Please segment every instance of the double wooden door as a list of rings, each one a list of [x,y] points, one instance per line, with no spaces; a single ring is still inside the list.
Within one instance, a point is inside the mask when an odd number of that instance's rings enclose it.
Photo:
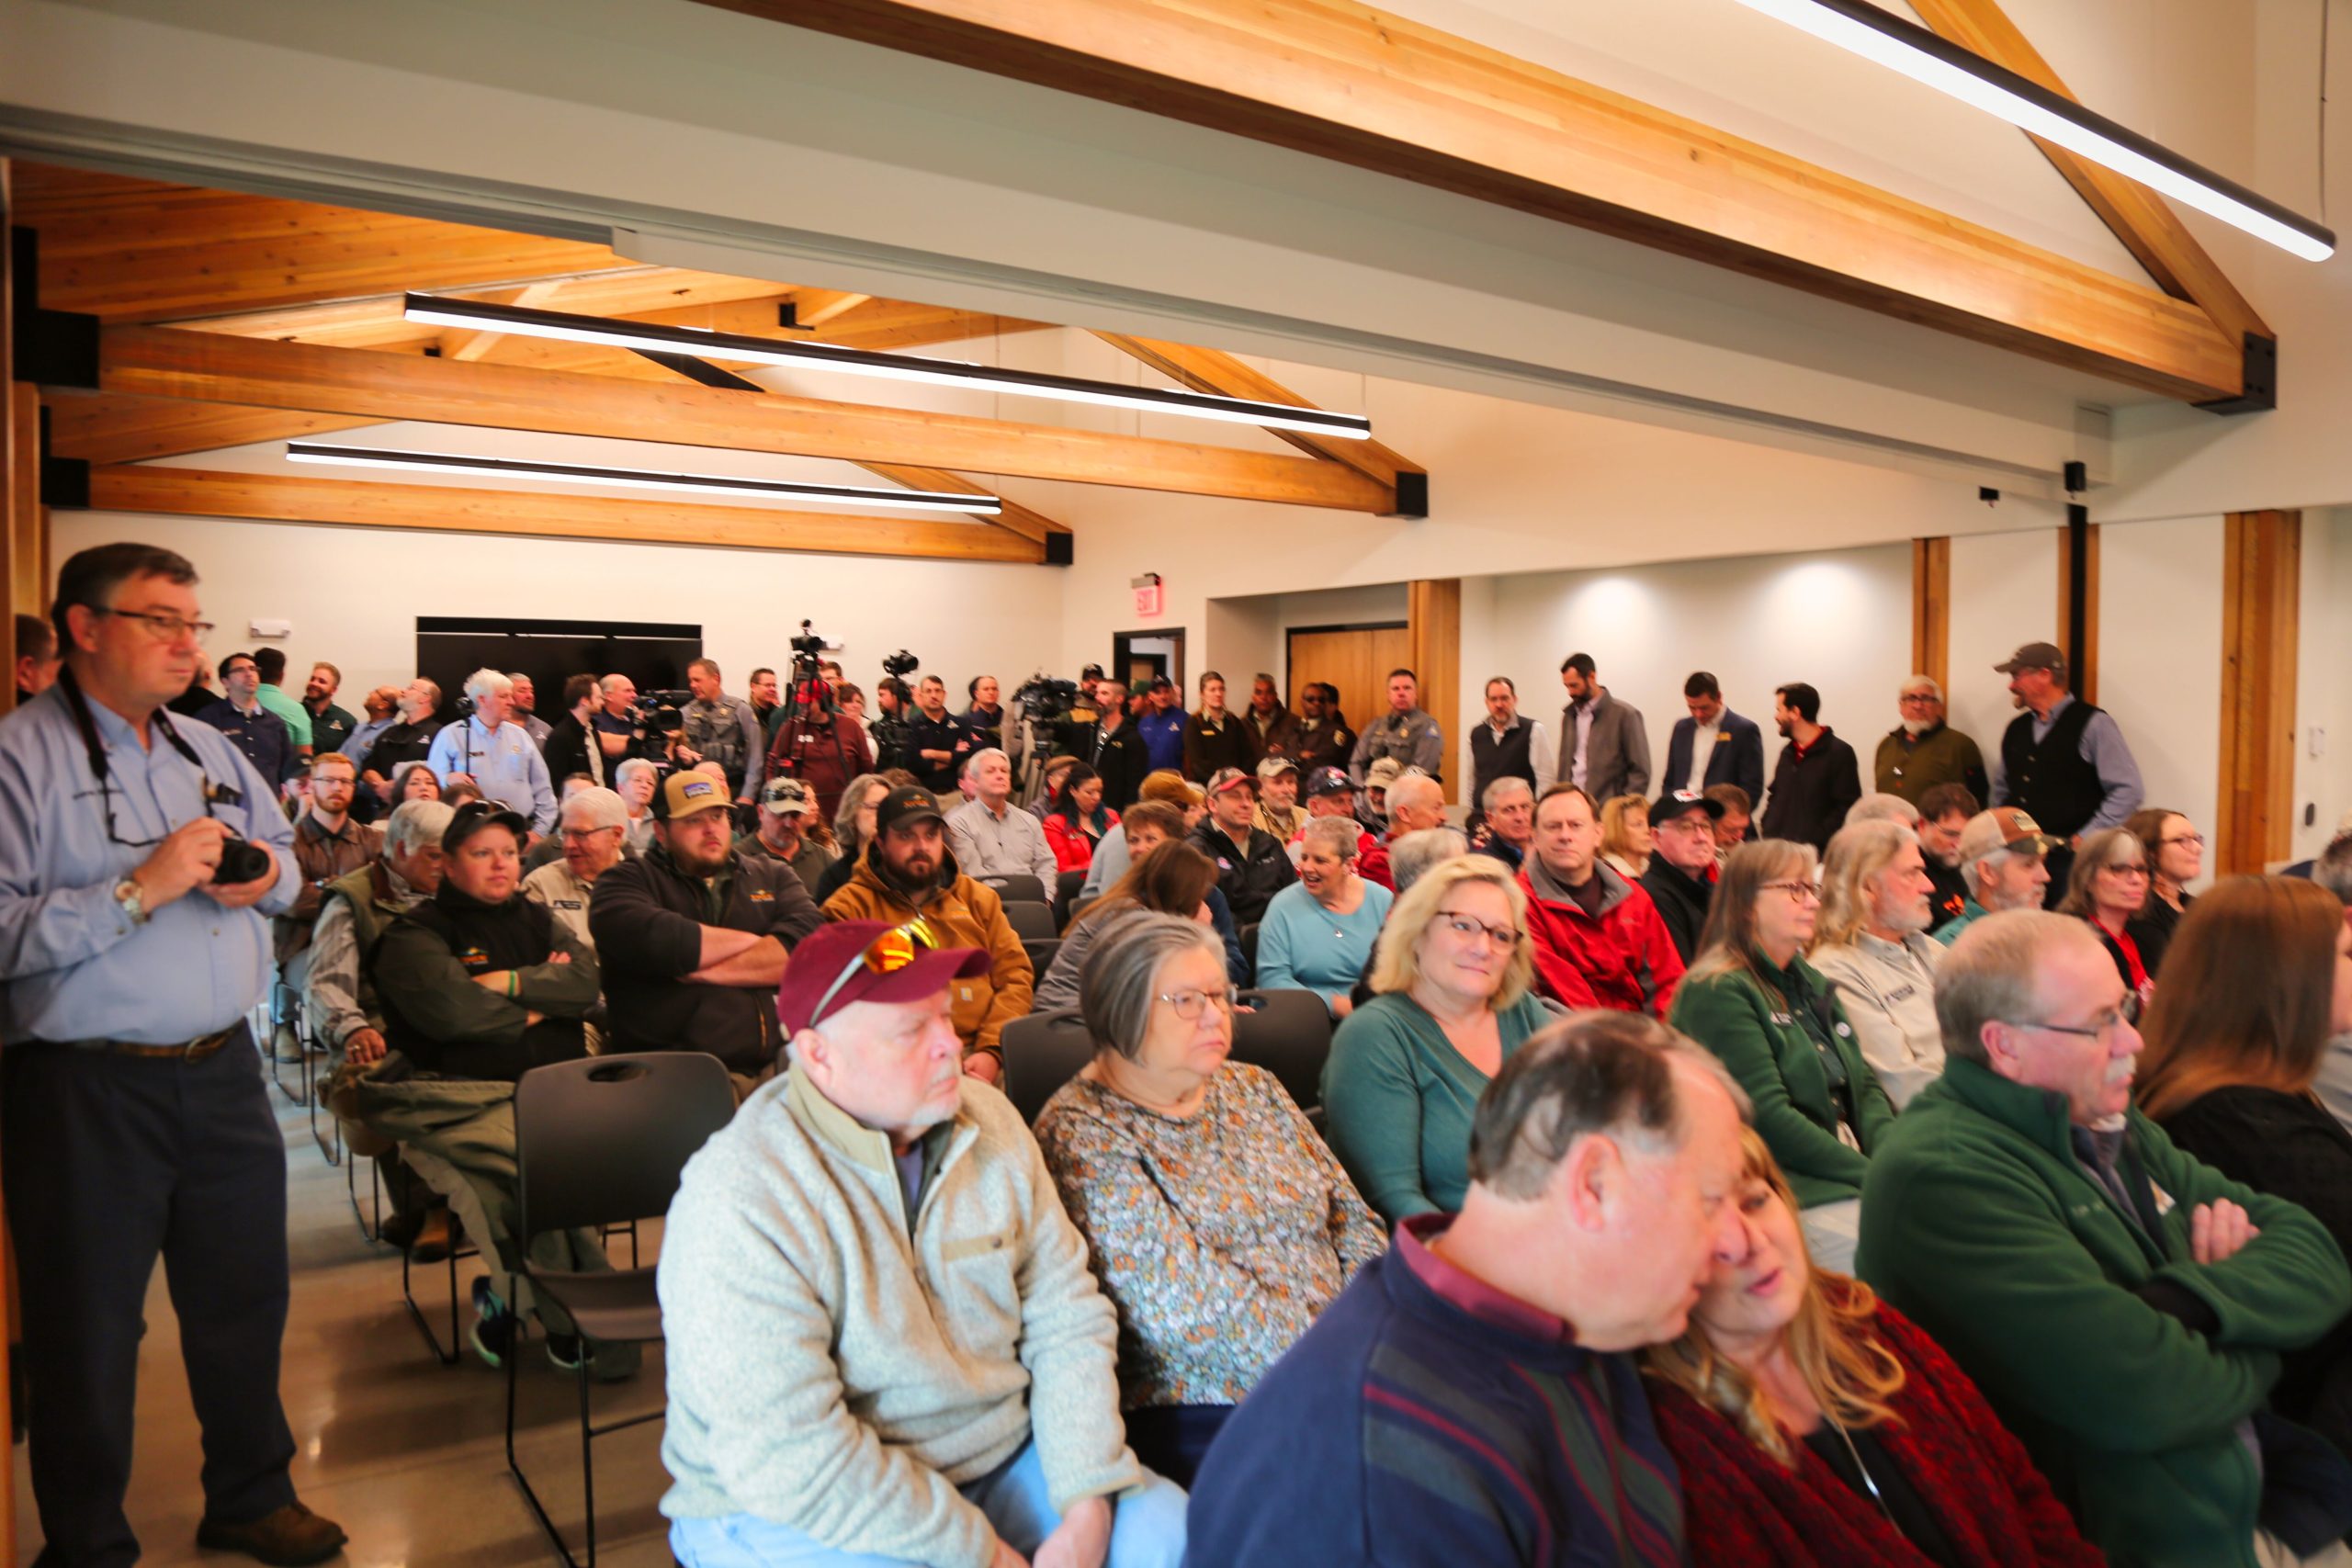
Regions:
[[[1294,712],[1300,711],[1299,696],[1306,683],[1324,681],[1340,692],[1340,709],[1351,728],[1358,730],[1386,710],[1386,681],[1389,671],[1411,665],[1411,637],[1408,626],[1398,625],[1292,630],[1288,636],[1286,702]],[[1238,704],[1247,699],[1246,689],[1230,699]]]

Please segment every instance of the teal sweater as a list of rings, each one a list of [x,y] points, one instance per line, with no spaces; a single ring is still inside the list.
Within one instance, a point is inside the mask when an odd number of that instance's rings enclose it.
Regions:
[[[2299,1206],[2234,1183],[2177,1148],[2156,1124],[2131,1111],[2127,1145],[2159,1194],[2161,1235],[2150,1238],[2075,1158],[2064,1100],[1956,1057],[1907,1107],[1868,1165],[1857,1269],[1889,1303],[1925,1327],[1974,1381],[2113,1563],[2138,1568],[2251,1568],[2261,1479],[2237,1427],[2265,1403],[2283,1352],[2316,1342],[2352,1305],[2352,1274],[2326,1229]],[[2206,1267],[2190,1260],[2191,1212],[2219,1197],[2242,1204],[2262,1233],[2228,1261]],[[2202,1335],[2134,1293],[2154,1280],[2188,1292],[2214,1314],[2215,1328]]]
[[[1327,1139],[1363,1198],[1388,1224],[1418,1213],[1458,1210],[1467,1185],[1467,1153],[1473,1111],[1489,1078],[1461,1056],[1429,1013],[1404,994],[1385,994],[1354,1010],[1337,1029],[1322,1078]],[[1500,1013],[1498,1022],[1504,1060],[1553,1017],[1532,994]]]
[[[1686,979],[1678,990],[1668,1021],[1721,1058],[1754,1101],[1754,1124],[1782,1168],[1802,1208],[1859,1197],[1868,1161],[1894,1121],[1894,1105],[1878,1083],[1827,980],[1799,957],[1783,972],[1758,965],[1781,995],[1774,998],[1752,976],[1737,971]],[[1860,1153],[1838,1138],[1830,1080],[1814,1030],[1842,1062],[1850,1091]]]

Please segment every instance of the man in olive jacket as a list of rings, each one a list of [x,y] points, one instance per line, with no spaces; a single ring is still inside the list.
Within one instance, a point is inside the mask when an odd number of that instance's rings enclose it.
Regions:
[[[2252,1568],[2326,1549],[2345,1522],[2324,1517],[2301,1540],[2279,1507],[2313,1438],[2265,1409],[2283,1353],[2314,1343],[2352,1306],[2352,1273],[2327,1232],[2301,1208],[2230,1181],[2182,1152],[2131,1105],[2132,1068],[2141,1046],[2121,978],[2086,923],[2040,911],[2009,911],[1976,920],[1944,957],[1935,998],[1948,1058],[1944,1075],[1911,1102],[1868,1165],[1858,1271],[1889,1301],[1926,1328],[1976,1382],[2113,1563],[2157,1568]]]

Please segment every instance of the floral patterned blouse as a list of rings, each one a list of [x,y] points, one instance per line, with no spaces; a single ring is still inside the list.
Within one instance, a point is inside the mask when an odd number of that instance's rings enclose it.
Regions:
[[[1088,1242],[1095,1273],[1118,1311],[1123,1407],[1236,1404],[1364,1264],[1386,1249],[1386,1233],[1329,1151],[1271,1073],[1230,1061],[1210,1083],[1199,1110],[1182,1120],[1149,1111],[1087,1077],[1071,1078],[1041,1111],[1034,1129],[1065,1205]]]

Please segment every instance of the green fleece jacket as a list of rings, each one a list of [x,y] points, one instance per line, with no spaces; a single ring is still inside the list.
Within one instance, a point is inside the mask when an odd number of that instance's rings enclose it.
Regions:
[[[2135,1159],[2156,1189],[2162,1235],[2150,1238],[2075,1157],[2065,1100],[1957,1058],[1908,1107],[1868,1167],[1857,1270],[1894,1305],[1926,1328],[1975,1381],[2114,1564],[2162,1568],[2251,1568],[2261,1480],[2238,1426],[2264,1404],[2284,1352],[2313,1343],[2352,1306],[2352,1275],[2330,1235],[2301,1207],[2232,1182],[2181,1151],[2136,1110],[2129,1114],[2126,1162]],[[2232,1258],[2208,1267],[2190,1261],[2191,1211],[2220,1197],[2243,1205],[2262,1233]],[[2190,1293],[2215,1315],[2216,1327],[2202,1335],[2134,1293],[2154,1280]]]
[[[1782,1168],[1802,1208],[1860,1197],[1864,1172],[1894,1120],[1894,1108],[1867,1062],[1831,984],[1801,957],[1782,972],[1758,960],[1759,971],[1779,993],[1776,998],[1746,971],[1693,975],[1679,987],[1668,1022],[1717,1055],[1754,1101],[1754,1125]],[[1859,1152],[1839,1138],[1828,1072],[1813,1029],[1833,1048],[1849,1084]]]

